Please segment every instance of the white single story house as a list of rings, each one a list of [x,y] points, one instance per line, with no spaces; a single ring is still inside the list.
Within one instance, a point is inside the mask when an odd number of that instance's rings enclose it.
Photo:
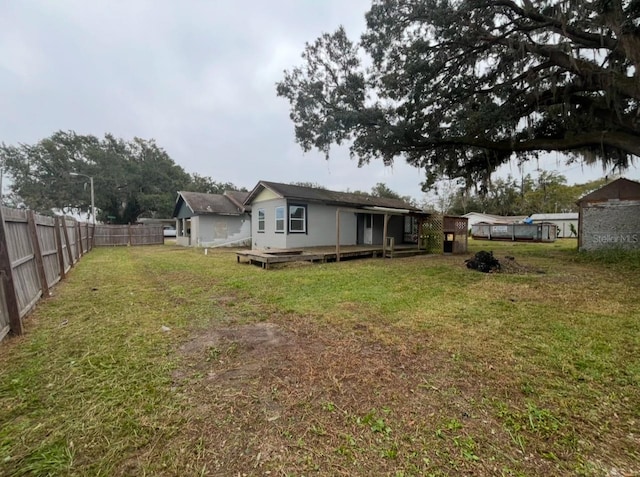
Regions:
[[[176,225],[176,241],[177,245],[203,247],[248,245],[251,240],[251,224],[250,207],[243,204],[248,195],[248,192],[226,191],[222,194],[212,194],[184,191],[179,191],[173,213]]]
[[[577,212],[570,212],[568,213],[552,213],[532,214],[529,218],[531,222],[536,224],[545,223],[553,223],[557,228],[557,238],[577,237],[579,213]]]
[[[578,201],[579,211],[579,227],[578,248],[585,251],[616,248],[640,250],[640,182],[620,178],[583,197]]]
[[[399,199],[383,198],[360,194],[332,191],[324,189],[264,181],[260,181],[248,195],[244,203],[245,207],[251,208],[252,238],[252,249],[257,250],[279,249],[281,250],[311,247],[345,245],[383,245],[384,237],[393,238],[396,244],[417,243],[418,239],[416,235],[417,228],[415,218],[428,216],[418,208]]]
[[[487,214],[478,212],[470,212],[461,216],[468,219],[468,227],[469,231],[472,229],[473,225],[480,224],[480,223],[487,224],[505,224],[522,223],[527,216],[503,216],[491,214]]]

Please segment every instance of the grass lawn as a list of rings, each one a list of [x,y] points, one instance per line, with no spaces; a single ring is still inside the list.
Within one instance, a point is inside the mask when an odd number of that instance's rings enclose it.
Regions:
[[[360,260],[325,264],[291,264],[268,270],[236,262],[233,252],[192,250],[173,246],[102,248],[89,253],[25,322],[26,335],[5,339],[0,345],[0,475],[335,476],[439,476],[476,475],[531,476],[572,475],[617,477],[640,476],[640,253],[578,254],[573,239],[550,244],[471,242],[469,255]],[[483,274],[466,268],[463,260],[479,250],[493,250],[496,257],[515,256],[518,273]]]

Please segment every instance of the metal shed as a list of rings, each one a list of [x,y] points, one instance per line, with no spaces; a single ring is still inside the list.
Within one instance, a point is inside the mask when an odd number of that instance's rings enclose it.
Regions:
[[[592,250],[617,248],[630,249],[640,249],[640,183],[624,178],[620,178],[581,198],[577,203],[579,207],[579,232],[578,244],[579,250]]]

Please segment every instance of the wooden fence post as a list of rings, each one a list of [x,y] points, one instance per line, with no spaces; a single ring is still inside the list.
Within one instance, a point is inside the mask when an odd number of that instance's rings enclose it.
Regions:
[[[32,243],[35,262],[38,273],[40,279],[42,296],[46,297],[50,296],[49,287],[47,281],[42,252],[40,246],[35,217],[33,210],[27,210],[27,224]]]
[[[67,227],[67,221],[65,215],[64,217],[63,215],[62,220],[63,233],[66,245],[69,263],[71,268],[74,266],[74,260],[73,253],[71,249],[71,247],[68,230]]]
[[[14,281],[13,280],[12,266],[7,246],[7,240],[2,206],[0,206],[0,271],[4,288],[4,292],[7,309],[9,317],[9,323],[11,331],[17,335],[21,335],[24,331],[17,298]]]
[[[77,256],[78,260],[82,257],[83,253],[83,248],[81,232],[81,226],[79,222],[76,222],[75,226],[74,226],[76,237],[76,242]]]
[[[60,221],[57,215],[54,220],[55,220],[54,224],[57,253],[59,263],[60,271],[60,279],[65,279],[66,277],[63,250],[62,242],[60,234]]]

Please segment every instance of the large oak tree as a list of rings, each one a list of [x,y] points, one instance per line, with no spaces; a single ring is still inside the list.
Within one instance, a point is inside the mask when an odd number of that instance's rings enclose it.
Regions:
[[[177,191],[186,188],[191,182],[190,176],[170,158],[168,154],[153,141],[136,138],[129,142],[107,134],[102,140],[94,136],[60,131],[32,145],[22,144],[16,146],[1,144],[0,149],[0,160],[11,177],[12,197],[15,205],[24,205],[38,211],[57,210],[65,212],[90,210],[90,195],[86,178],[70,174],[75,173],[93,177],[98,220],[119,223],[133,223],[140,217],[171,217]]]
[[[316,148],[328,155],[331,145],[347,143],[361,165],[378,158],[390,165],[398,156],[426,171],[426,188],[438,177],[465,178],[466,184],[485,183],[497,167],[515,157],[524,162],[544,151],[560,151],[568,154],[569,161],[577,160],[625,169],[640,153],[640,0],[375,0],[366,16],[367,28],[358,43],[350,41],[342,27],[332,34],[325,34],[305,47],[302,65],[286,72],[283,80],[277,84],[277,94],[289,100],[296,138],[304,150]]]

